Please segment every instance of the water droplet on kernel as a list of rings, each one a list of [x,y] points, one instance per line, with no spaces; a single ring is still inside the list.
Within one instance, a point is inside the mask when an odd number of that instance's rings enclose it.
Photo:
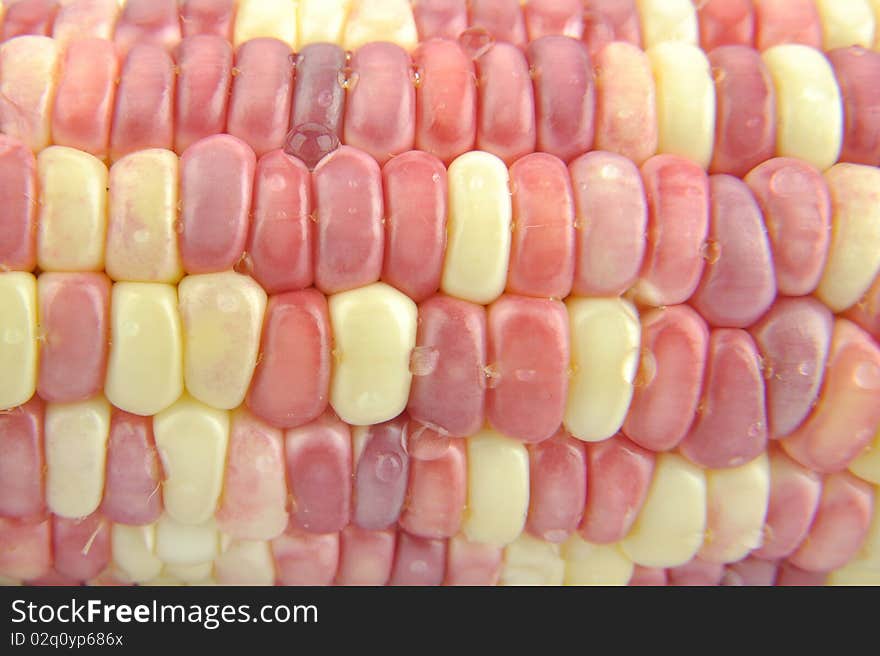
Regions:
[[[792,166],[786,166],[776,171],[771,177],[769,183],[770,190],[776,195],[785,196],[802,194],[809,192],[810,188],[809,180],[803,172]]]
[[[814,363],[810,361],[802,361],[798,366],[797,370],[799,374],[804,376],[808,376],[813,374],[816,368]]]
[[[432,181],[435,183],[439,183],[441,180],[441,176],[440,174],[436,172],[432,174]]]
[[[373,391],[367,390],[357,395],[355,399],[355,404],[357,408],[364,409],[370,408],[377,400],[377,394]]]
[[[657,369],[657,360],[653,353],[650,349],[644,348],[641,352],[640,365],[633,384],[637,388],[645,387],[651,384],[656,377]]]
[[[323,108],[327,108],[333,103],[334,97],[333,93],[326,89],[320,91],[316,99],[316,103],[319,107]]]
[[[386,483],[390,483],[394,481],[401,475],[403,468],[401,459],[399,455],[392,453],[387,453],[378,455],[375,467],[376,475],[379,480]]]
[[[271,174],[264,178],[267,188],[271,190],[271,191],[280,192],[285,190],[287,186],[287,181],[283,174]]]
[[[621,173],[619,169],[616,165],[610,163],[603,165],[600,169],[599,174],[602,179],[607,180],[614,180],[619,178]]]
[[[551,529],[543,533],[543,539],[548,542],[558,544],[563,542],[568,539],[569,533],[563,529]]]
[[[775,373],[775,367],[773,361],[768,357],[763,357],[759,356],[759,365],[765,380],[770,380],[774,377]]]
[[[857,445],[859,443],[868,445],[864,451],[869,451],[871,446],[870,442],[872,441],[875,431],[871,428],[864,428],[857,431],[854,437],[854,441]]]
[[[853,379],[856,385],[861,388],[867,390],[876,390],[880,389],[880,366],[872,362],[863,362],[856,366],[853,375]]]
[[[468,56],[472,59],[476,59],[483,55],[493,46],[495,41],[493,36],[485,29],[481,27],[472,27],[465,30],[459,35],[458,40],[459,44]]]
[[[499,366],[494,363],[485,366],[483,369],[487,389],[494,389],[500,382],[501,374]]]
[[[436,348],[429,346],[417,346],[411,351],[409,367],[411,373],[415,376],[425,376],[429,375],[435,371],[439,358],[439,352]]]
[[[288,134],[285,141],[284,152],[299,159],[311,170],[315,168],[321,159],[338,148],[340,143],[336,134],[329,127],[316,123],[304,123],[293,128]]]
[[[407,451],[412,458],[425,461],[434,460],[444,455],[450,446],[452,438],[437,426],[424,424],[413,421],[408,424],[408,431]]]
[[[353,90],[359,79],[359,74],[349,67],[345,67],[342,71],[340,71],[337,77],[338,82],[343,89],[349,90]]]
[[[233,270],[238,273],[244,275],[251,275],[253,272],[253,258],[249,253],[245,251],[233,267]]]
[[[710,264],[716,263],[719,259],[721,255],[721,244],[717,241],[713,239],[707,239],[701,246],[700,251],[701,257]]]

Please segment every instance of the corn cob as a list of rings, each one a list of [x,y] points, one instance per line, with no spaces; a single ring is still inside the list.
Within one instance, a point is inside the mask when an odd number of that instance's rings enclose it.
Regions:
[[[869,3],[803,3],[809,26],[797,34],[775,3],[635,3],[505,2],[333,3],[243,2],[130,3],[22,2],[6,10],[0,54],[2,202],[0,244],[0,364],[0,449],[0,576],[29,583],[472,584],[809,584],[877,581],[876,440],[880,378],[876,300],[880,268],[873,105]]]

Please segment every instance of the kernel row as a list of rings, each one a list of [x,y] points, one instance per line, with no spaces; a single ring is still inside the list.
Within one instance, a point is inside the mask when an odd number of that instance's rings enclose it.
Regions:
[[[880,515],[874,501],[876,487],[846,471],[823,475],[797,464],[776,445],[736,468],[704,469],[673,453],[652,453],[621,436],[587,445],[563,432],[540,444],[525,445],[486,428],[462,441],[425,437],[424,428],[404,415],[382,425],[350,428],[330,412],[306,426],[281,433],[241,408],[229,415],[185,398],[155,418],[140,418],[110,407],[100,398],[77,404],[45,404],[36,398],[11,414],[0,415],[0,446],[7,454],[0,467],[0,536],[6,548],[0,552],[0,576],[26,581],[46,575],[53,562],[56,573],[79,581],[92,579],[105,569],[112,552],[116,580],[143,583],[157,576],[163,565],[197,568],[207,577],[213,560],[234,545],[246,552],[275,549],[276,564],[296,546],[317,548],[338,532],[374,554],[354,557],[352,568],[384,585],[389,568],[376,567],[376,546],[390,568],[396,531],[419,544],[466,538],[482,561],[488,556],[495,577],[503,547],[507,583],[557,583],[560,552],[600,578],[619,574],[625,584],[634,567],[689,569],[717,571],[746,558],[785,562],[807,572],[823,574],[846,567],[857,572],[875,562]],[[250,578],[273,568],[250,565],[239,572]],[[594,557],[607,566],[597,570],[586,567]],[[538,569],[546,579],[531,580],[530,569]],[[590,582],[583,571],[568,582]]]
[[[236,47],[248,40],[261,37],[277,39],[292,47],[318,42],[337,43],[352,50],[367,42],[382,40],[394,42],[407,49],[416,47],[418,36],[409,0],[233,0],[62,0],[13,0],[4,15],[0,5],[0,42],[21,35],[51,36],[64,45],[80,39],[96,38],[112,40],[123,55],[138,45],[153,45],[171,52],[185,37],[206,34],[219,36]]]
[[[137,43],[151,43],[171,50],[185,36],[208,34],[221,36],[237,46],[250,38],[273,37],[296,47],[316,42],[333,42],[350,49],[372,40],[392,41],[408,49],[433,37],[457,38],[463,33],[474,38],[487,38],[521,47],[545,35],[562,35],[583,40],[594,54],[611,40],[623,40],[648,48],[665,41],[681,41],[710,50],[720,45],[745,45],[763,50],[775,45],[795,43],[828,50],[856,45],[872,49],[876,44],[880,4],[873,0],[707,0],[696,3],[689,0],[312,0],[183,0],[70,0],[16,0],[9,5],[0,32],[0,42],[21,35],[49,35],[63,42],[87,37],[114,38],[124,53]]]
[[[270,541],[245,541],[206,532],[188,531],[185,538],[202,542],[195,550],[189,541],[182,557],[174,557],[172,551],[184,548],[183,538],[167,520],[143,528],[110,523],[94,515],[80,522],[58,519],[38,525],[11,528],[0,519],[0,532],[14,545],[30,551],[29,563],[6,558],[0,567],[14,576],[0,576],[0,585],[72,586],[84,583],[91,585],[374,585],[629,585],[634,586],[657,585],[703,586],[726,585],[771,586],[861,585],[876,584],[877,537],[869,537],[862,549],[871,555],[859,557],[840,569],[829,572],[806,571],[786,560],[766,560],[750,557],[728,565],[703,561],[698,557],[681,566],[666,568],[645,567],[633,563],[617,545],[594,545],[574,536],[563,544],[547,543],[524,534],[505,549],[469,541],[461,534],[447,540],[420,538],[402,530],[366,531],[351,524],[339,533],[312,534],[290,531]],[[194,557],[213,558],[196,564],[180,563]]]
[[[100,273],[42,273],[37,281],[29,272],[0,273],[0,364],[13,375],[0,380],[0,407],[13,410],[34,396],[90,417],[109,415],[100,392],[118,409],[143,417],[162,415],[183,403],[207,404],[215,415],[211,427],[229,422],[225,412],[244,404],[260,418],[280,428],[295,428],[317,420],[329,406],[350,425],[372,425],[391,420],[405,410],[431,435],[465,437],[488,423],[501,433],[528,444],[548,440],[563,426],[575,439],[601,443],[621,430],[638,445],[658,451],[677,449],[691,461],[705,467],[730,468],[754,459],[776,438],[793,459],[820,473],[850,469],[872,481],[880,478],[871,445],[880,416],[880,348],[872,336],[810,297],[778,298],[752,328],[711,328],[690,305],[673,305],[641,312],[620,297],[569,297],[566,302],[504,294],[487,308],[439,293],[418,304],[388,285],[376,283],[328,297],[310,289],[269,296],[249,277],[231,271],[186,276],[177,288],[161,283],[113,283]],[[101,453],[105,440],[96,438],[93,451]]]
[[[12,537],[17,544],[33,550],[33,562],[24,573],[39,572],[35,578],[0,577],[0,585],[21,583],[40,586],[105,585],[345,585],[661,585],[696,586],[733,585],[766,586],[868,585],[876,583],[877,537],[867,539],[863,550],[869,553],[832,572],[805,571],[787,560],[767,560],[751,557],[727,565],[694,559],[678,567],[658,568],[636,565],[615,545],[593,545],[575,536],[562,545],[543,542],[525,534],[505,549],[471,542],[461,535],[445,540],[420,538],[402,531],[365,531],[352,525],[338,533],[318,535],[289,532],[268,542],[234,540],[222,534],[213,537],[190,534],[186,537],[211,539],[199,555],[214,559],[196,564],[182,564],[169,556],[169,549],[181,549],[180,537],[165,523],[156,526],[132,527],[89,518],[76,527],[64,520],[25,529]],[[50,545],[45,543],[49,531],[52,535]],[[90,544],[84,556],[82,544]]]
[[[741,175],[774,155],[800,158],[823,170],[840,161],[880,165],[879,54],[856,47],[834,50],[828,54],[797,44],[775,46],[762,54],[745,46],[723,46],[705,54],[694,45],[666,41],[645,52],[626,42],[612,42],[591,58],[582,42],[563,36],[546,36],[531,42],[525,52],[503,42],[469,53],[456,41],[434,40],[420,44],[412,56],[394,43],[367,42],[348,57],[340,47],[322,43],[307,45],[297,54],[277,39],[261,38],[245,41],[236,52],[219,36],[199,35],[182,40],[173,57],[157,46],[138,45],[122,60],[111,42],[92,38],[73,43],[64,51],[49,37],[21,36],[0,45],[0,131],[20,139],[37,153],[51,143],[77,148],[112,162],[140,149],[161,148],[183,153],[199,139],[226,131],[247,143],[258,156],[283,147],[311,167],[341,142],[364,150],[382,164],[413,147],[431,153],[446,163],[474,148],[497,155],[509,165],[529,152],[547,152],[568,162],[594,148],[618,153],[640,164],[656,153],[684,155],[714,173]]]
[[[314,286],[324,294],[335,294],[383,280],[419,303],[438,290],[473,303],[489,304],[504,292],[544,298],[627,295],[644,307],[691,302],[713,327],[747,328],[767,310],[777,293],[790,297],[815,293],[835,314],[847,311],[869,330],[877,320],[876,279],[880,265],[880,168],[841,162],[822,174],[808,163],[790,158],[772,158],[749,171],[743,181],[723,174],[711,175],[681,156],[656,155],[640,167],[613,152],[593,151],[568,164],[546,153],[530,153],[508,167],[494,155],[474,150],[455,159],[448,169],[428,152],[410,151],[390,160],[382,169],[363,151],[342,145],[324,157],[311,173],[300,160],[277,149],[258,158],[246,143],[230,135],[216,135],[195,141],[180,158],[169,150],[149,149],[129,154],[109,168],[87,152],[55,145],[34,156],[23,143],[0,134],[0,268],[7,271],[101,272],[118,282],[177,283],[183,275],[237,271],[249,274],[271,295]]]

